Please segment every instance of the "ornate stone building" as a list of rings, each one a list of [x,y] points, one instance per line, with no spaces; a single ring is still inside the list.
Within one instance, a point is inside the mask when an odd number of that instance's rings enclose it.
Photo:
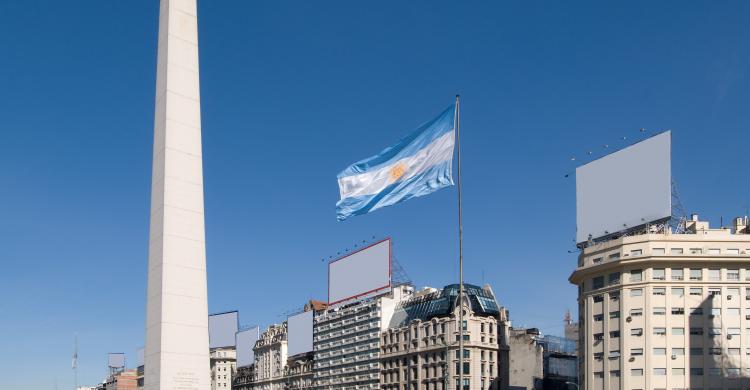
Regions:
[[[468,299],[464,303],[464,356],[459,356],[459,335],[458,320],[460,307],[456,305],[459,285],[450,285],[440,290],[427,288],[416,293],[414,297],[398,304],[388,327],[381,335],[380,358],[380,385],[382,390],[404,390],[408,389],[433,390],[459,389],[459,369],[464,373],[463,390],[496,389],[501,381],[499,371],[500,347],[503,332],[498,325],[506,312],[499,308],[491,289],[464,284]]]
[[[254,347],[255,359],[255,374],[253,386],[253,390],[284,390],[285,386],[284,374],[287,361],[287,323],[285,322],[279,325],[272,325],[265,331],[264,331]]]

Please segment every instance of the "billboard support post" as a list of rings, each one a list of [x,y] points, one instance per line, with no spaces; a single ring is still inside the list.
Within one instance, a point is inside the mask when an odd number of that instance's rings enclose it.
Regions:
[[[459,242],[459,293],[458,297],[459,307],[459,362],[459,390],[462,390],[463,383],[463,354],[464,342],[463,337],[464,321],[463,298],[464,294],[463,273],[462,216],[461,170],[460,126],[460,96],[456,94],[456,99],[454,121],[454,126],[456,133],[457,159],[457,181],[458,203],[458,220]]]

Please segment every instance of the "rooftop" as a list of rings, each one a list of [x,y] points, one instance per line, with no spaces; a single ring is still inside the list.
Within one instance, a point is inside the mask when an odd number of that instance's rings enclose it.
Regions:
[[[442,290],[427,288],[417,293],[414,297],[398,304],[389,326],[398,327],[403,326],[415,320],[425,321],[435,317],[450,315],[453,311],[459,291],[459,284],[446,285]],[[464,284],[464,288],[475,315],[486,316],[496,316],[500,314],[499,307],[491,289],[469,284]]]

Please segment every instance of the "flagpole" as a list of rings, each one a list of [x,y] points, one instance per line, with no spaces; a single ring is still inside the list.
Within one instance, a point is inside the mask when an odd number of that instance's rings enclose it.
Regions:
[[[457,157],[457,181],[458,203],[458,217],[459,239],[459,294],[458,298],[459,304],[459,363],[458,367],[459,373],[459,386],[457,390],[463,390],[464,382],[463,374],[464,326],[464,311],[463,307],[464,289],[463,264],[462,222],[462,197],[461,174],[461,158],[460,135],[460,96],[456,94],[455,113],[454,119],[456,135]]]

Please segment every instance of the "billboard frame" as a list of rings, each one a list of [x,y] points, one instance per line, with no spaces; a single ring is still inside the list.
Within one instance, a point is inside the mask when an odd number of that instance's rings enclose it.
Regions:
[[[392,279],[392,263],[393,243],[391,237],[387,237],[364,247],[344,255],[328,263],[328,305],[330,306],[360,298],[383,290],[392,288],[393,284]],[[388,258],[388,284],[374,289],[332,302],[330,301],[331,291],[331,265],[334,263],[347,258],[355,254],[363,251],[387,241],[389,247]]]

